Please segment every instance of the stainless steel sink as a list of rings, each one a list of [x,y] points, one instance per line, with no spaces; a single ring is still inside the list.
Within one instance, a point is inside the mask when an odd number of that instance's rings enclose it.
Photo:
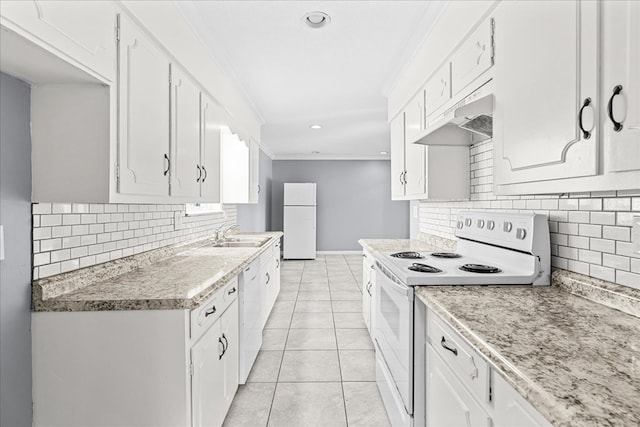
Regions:
[[[213,245],[215,247],[260,247],[270,240],[268,238],[235,237],[226,239]]]

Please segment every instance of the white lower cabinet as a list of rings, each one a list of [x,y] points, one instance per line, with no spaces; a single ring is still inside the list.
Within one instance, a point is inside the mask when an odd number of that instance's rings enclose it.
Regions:
[[[33,425],[83,426],[221,426],[237,390],[239,346],[238,319],[238,281],[235,277],[196,309],[65,312],[36,312],[32,314]]]
[[[496,367],[479,354],[468,341],[459,334],[447,323],[431,310],[427,309],[426,369],[425,420],[427,427],[463,426],[472,427],[480,426],[493,427],[538,427],[551,425],[542,415],[502,378]]]
[[[362,290],[363,298],[363,315],[365,323],[370,334],[373,340],[374,327],[375,299],[375,260],[367,251],[363,251],[363,286]]]
[[[482,426],[491,427],[491,419],[481,406],[461,384],[448,366],[435,352],[432,347],[427,346],[427,387],[426,391],[427,405],[426,411],[427,419],[427,426],[436,426],[440,427],[451,426],[465,426],[469,427]]]
[[[260,256],[261,288],[261,319],[262,329],[266,324],[274,304],[279,292],[280,280],[280,240],[269,248]]]

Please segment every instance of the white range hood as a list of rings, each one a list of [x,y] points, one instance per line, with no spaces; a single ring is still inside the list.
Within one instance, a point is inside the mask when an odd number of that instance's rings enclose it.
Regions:
[[[492,80],[491,80],[443,112],[440,116],[433,120],[414,143],[426,145],[469,145],[492,138],[493,90]]]

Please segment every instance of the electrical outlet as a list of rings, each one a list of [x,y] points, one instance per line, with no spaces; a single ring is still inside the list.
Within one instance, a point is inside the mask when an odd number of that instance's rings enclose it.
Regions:
[[[631,241],[633,245],[633,252],[640,254],[640,216],[633,216],[632,223],[632,230]]]
[[[183,222],[184,214],[182,211],[177,211],[175,212],[174,213],[174,231],[182,230],[183,226]]]

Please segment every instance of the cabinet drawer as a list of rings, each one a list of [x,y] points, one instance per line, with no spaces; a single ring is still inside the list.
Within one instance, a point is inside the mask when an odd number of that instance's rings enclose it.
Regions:
[[[488,366],[485,360],[456,332],[439,318],[431,312],[428,321],[428,333],[433,349],[451,369],[457,376],[465,387],[467,387],[480,402],[484,402],[488,401]]]
[[[456,52],[452,58],[451,63],[451,82],[452,96],[454,97],[459,94],[472,82],[486,71],[493,65],[492,54],[492,35],[491,37],[492,20],[490,19],[481,24],[479,28],[474,31],[467,40]]]
[[[234,278],[220,289],[219,289],[209,298],[197,308],[191,311],[190,320],[190,335],[192,339],[196,339],[213,324],[233,301],[237,298],[238,282],[237,277]]]
[[[426,113],[427,117],[431,116],[438,109],[451,99],[451,84],[450,63],[446,62],[428,81],[425,86],[425,93]],[[429,125],[429,121],[427,118],[427,126]]]

